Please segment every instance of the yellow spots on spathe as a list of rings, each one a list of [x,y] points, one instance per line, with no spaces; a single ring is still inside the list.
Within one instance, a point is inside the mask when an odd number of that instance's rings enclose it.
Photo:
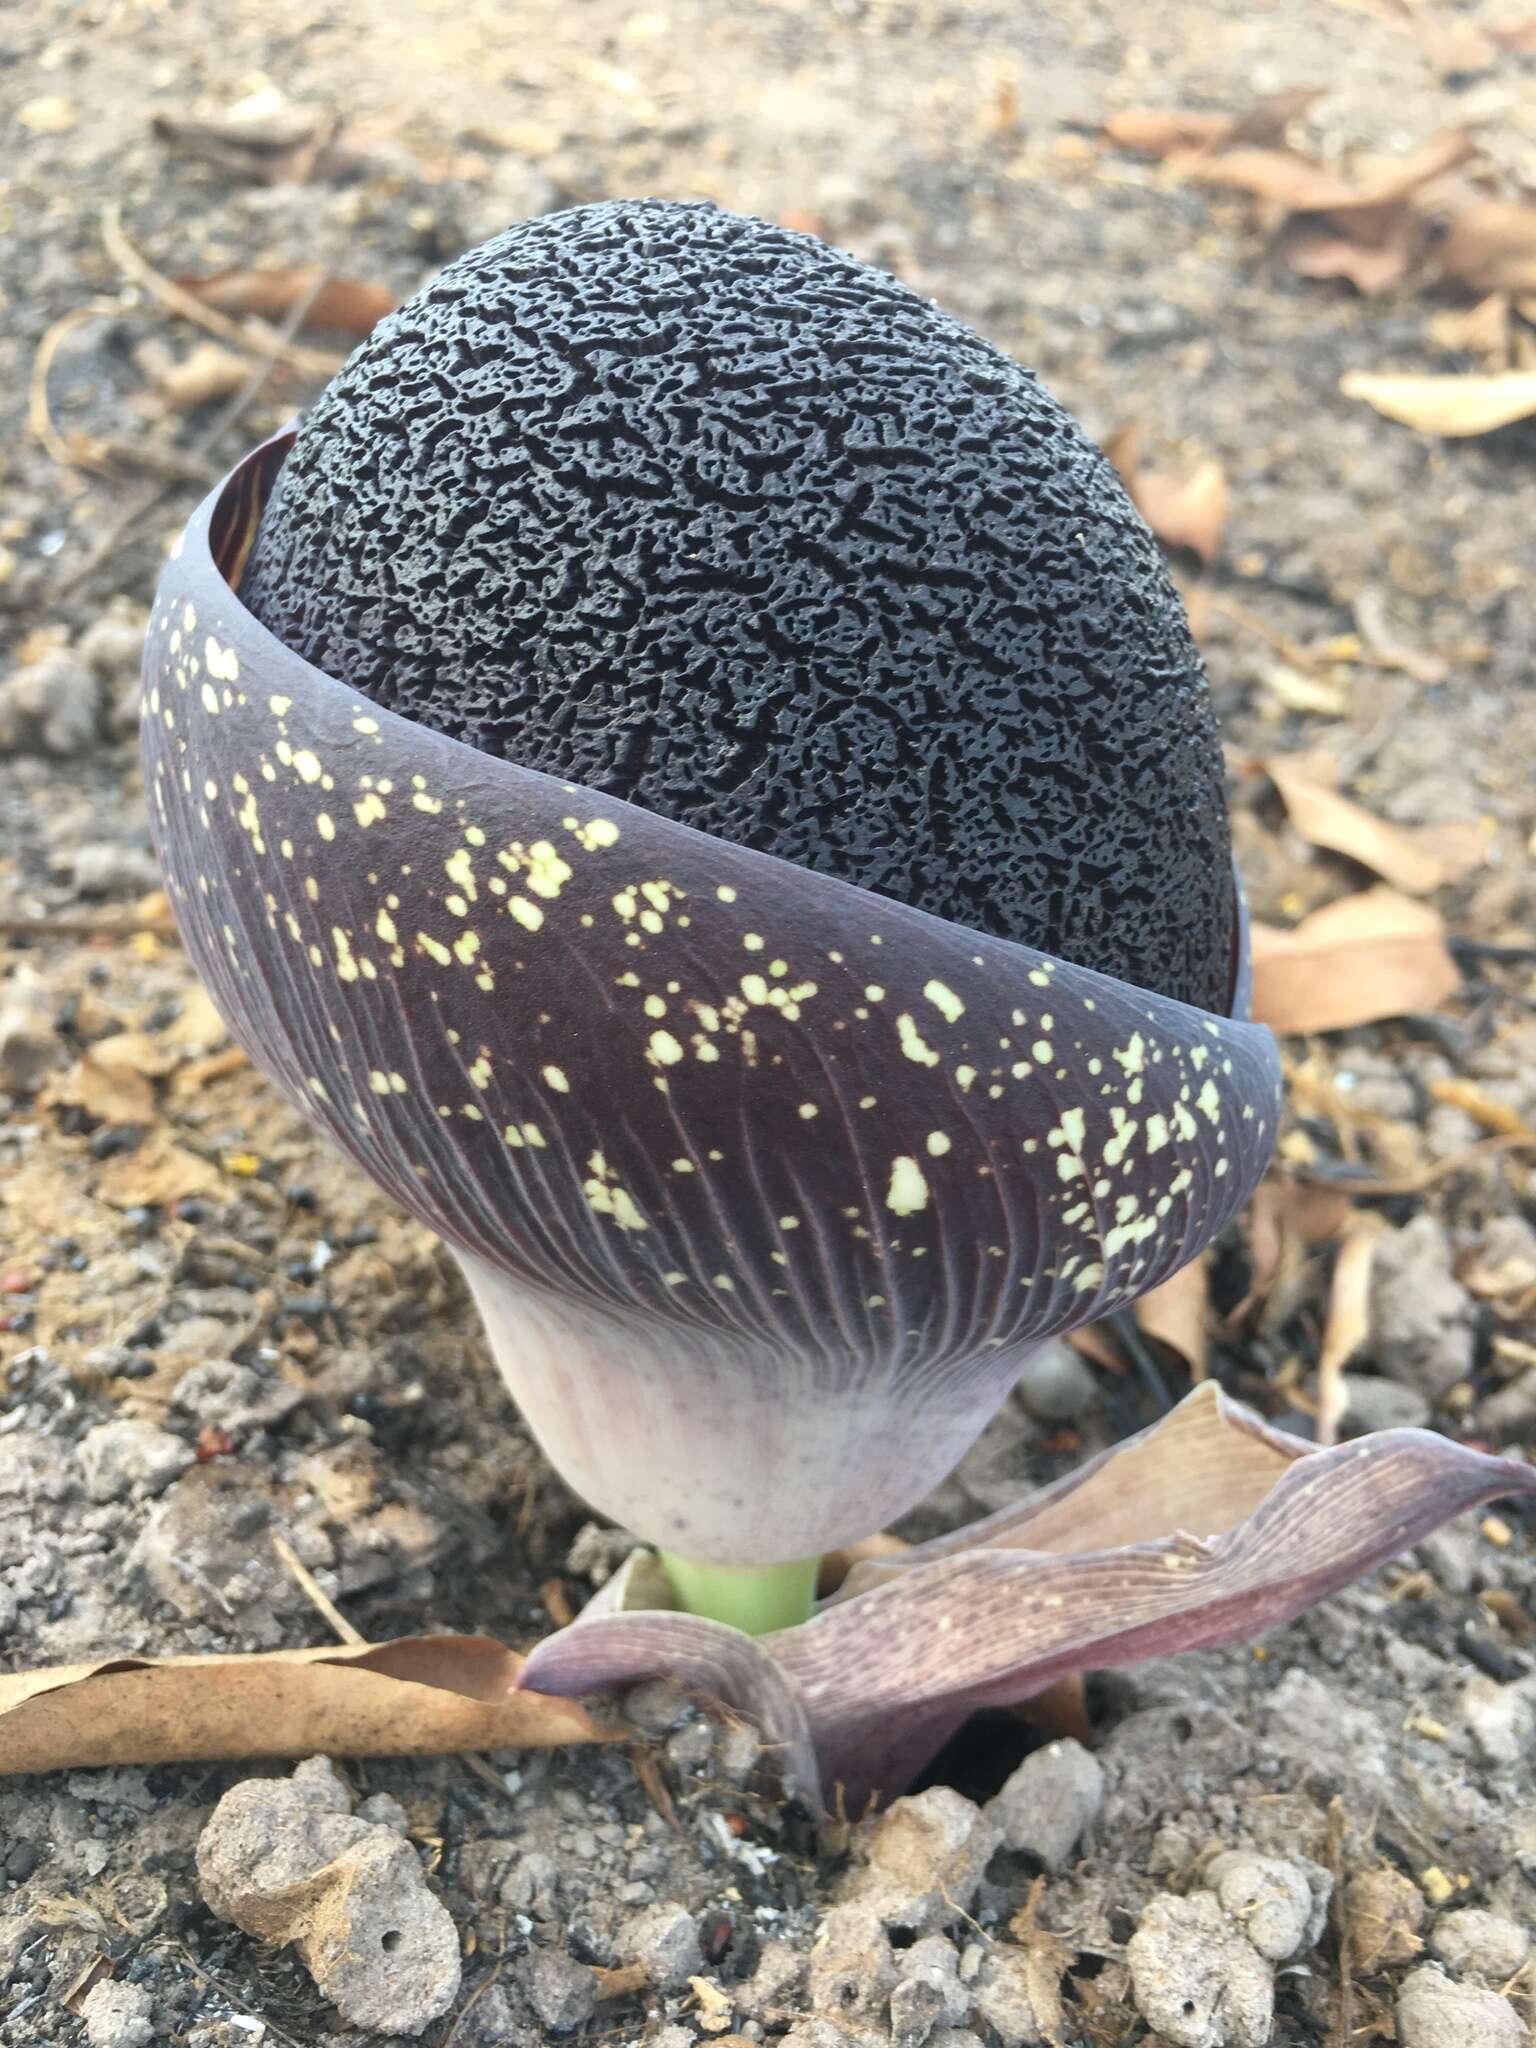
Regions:
[[[638,898],[633,888],[625,888],[615,893],[611,899],[612,908],[626,924],[635,918],[639,907]]]
[[[1076,1275],[1072,1282],[1074,1292],[1085,1292],[1099,1285],[1104,1280],[1104,1267],[1096,1262],[1091,1262],[1083,1267]]]
[[[279,718],[286,717],[291,708],[291,699],[286,696],[278,694],[272,694],[268,700],[269,709],[273,715]]]
[[[381,907],[376,915],[375,928],[377,935],[386,945],[395,946],[398,942],[398,933],[394,921],[387,908]]]
[[[487,1057],[482,1052],[468,1069],[468,1077],[475,1088],[483,1090],[489,1085],[492,1075],[491,1065]]]
[[[369,1084],[372,1091],[376,1094],[383,1096],[388,1095],[391,1091],[391,1084],[389,1075],[382,1070],[372,1069],[369,1076]]]
[[[1081,1156],[1086,1136],[1086,1121],[1083,1109],[1074,1106],[1063,1111],[1058,1125],[1047,1133],[1047,1142],[1053,1148],[1067,1147],[1071,1153]]]
[[[353,730],[363,735],[368,736],[377,734],[379,730],[378,720],[370,716],[357,716],[351,721]]]
[[[737,899],[737,890],[729,885],[720,885],[716,891],[718,900],[726,904],[734,904]]]
[[[1207,1079],[1203,1086],[1197,1099],[1197,1106],[1213,1124],[1219,1122],[1221,1111],[1219,1091],[1213,1078]]]
[[[956,1068],[956,1081],[962,1092],[968,1092],[973,1084],[977,1076],[977,1071],[973,1066],[962,1064]]]
[[[300,749],[293,754],[291,765],[305,783],[312,784],[320,780],[322,773],[321,763],[310,749]]]
[[[614,1180],[603,1153],[598,1151],[592,1154],[589,1163],[589,1177],[583,1182],[583,1192],[594,1213],[608,1217],[621,1229],[634,1232],[643,1231],[649,1226],[630,1194]]]
[[[201,686],[200,694],[203,708],[210,716],[217,716],[220,711],[220,705],[217,693],[211,684],[205,681]]]
[[[237,653],[233,648],[224,646],[212,635],[205,637],[204,650],[204,661],[209,675],[219,681],[233,682],[239,679],[240,667]]]
[[[307,1078],[307,1084],[311,1093],[321,1100],[329,1100],[328,1092],[323,1082],[316,1077],[311,1076]]]
[[[483,1121],[483,1113],[478,1106],[471,1104],[461,1105],[460,1112],[466,1119],[477,1122]]]
[[[1121,1067],[1128,1078],[1141,1074],[1146,1068],[1146,1047],[1142,1036],[1139,1032],[1133,1034],[1126,1048],[1113,1050],[1112,1057]]]
[[[334,822],[328,813],[320,812],[316,818],[316,826],[321,838],[329,842],[335,839],[335,827]]]
[[[431,796],[422,788],[418,788],[413,792],[411,800],[413,807],[427,815],[438,815],[444,810],[442,800]]]
[[[1049,1064],[1054,1056],[1052,1045],[1050,1041],[1042,1039],[1034,1042],[1030,1048],[1033,1059],[1043,1065]]]
[[[417,941],[423,951],[440,966],[450,966],[453,957],[449,949],[432,936],[423,932],[417,932]]]
[[[332,936],[336,954],[338,977],[346,983],[358,980],[360,970],[357,961],[352,952],[349,937],[345,930],[338,926],[332,926]]]
[[[574,834],[586,851],[593,852],[610,848],[617,843],[620,837],[620,829],[613,821],[600,817],[579,824],[575,819],[566,819],[564,823]]]
[[[1114,1134],[1103,1146],[1103,1159],[1106,1166],[1117,1167],[1122,1163],[1133,1139],[1140,1127],[1137,1121],[1128,1117],[1125,1111],[1117,1105],[1112,1105],[1110,1111],[1111,1122],[1114,1127]]]
[[[1153,1114],[1148,1117],[1146,1125],[1146,1148],[1149,1154],[1154,1154],[1165,1147],[1170,1141],[1170,1134],[1167,1120],[1161,1114]]]
[[[541,1070],[542,1077],[546,1085],[555,1092],[565,1094],[570,1092],[569,1081],[561,1068],[552,1064],[547,1064]]]
[[[769,998],[769,984],[761,974],[749,973],[741,977],[740,984],[741,989],[748,1002],[757,1005],[766,1005]]]
[[[930,1157],[939,1158],[947,1155],[952,1150],[952,1142],[947,1133],[940,1131],[933,1131],[928,1134],[926,1140],[926,1149]]]
[[[304,881],[304,889],[307,899],[312,903],[318,903],[320,893],[317,879],[313,876],[307,876]]]
[[[384,820],[387,815],[386,808],[380,796],[375,791],[371,791],[353,805],[354,814],[360,827],[367,829],[372,823]]]
[[[813,1103],[803,1103],[798,1106],[798,1114],[801,1119],[807,1121],[815,1119],[819,1114],[819,1107]]]
[[[924,1041],[912,1016],[905,1012],[898,1015],[896,1022],[900,1047],[905,1056],[918,1064],[933,1066],[938,1064],[940,1055]]]
[[[872,1003],[878,1003],[884,1000],[886,991],[882,985],[872,983],[865,986],[864,993],[866,1000]]]
[[[929,1200],[928,1184],[916,1159],[908,1155],[897,1155],[892,1162],[890,1179],[886,1197],[886,1206],[896,1215],[910,1215],[925,1209]]]
[[[511,916],[527,930],[538,931],[544,923],[544,913],[538,906],[522,896],[514,896],[508,902],[507,909]]]
[[[452,951],[462,965],[468,966],[472,964],[480,948],[479,935],[473,931],[465,931],[454,940]]]
[[[735,1292],[735,1282],[728,1274],[716,1274],[711,1282],[718,1291],[729,1293]]]
[[[679,1157],[671,1161],[671,1170],[680,1174],[690,1174],[696,1171],[694,1162],[686,1158]]]
[[[1217,1160],[1214,1170],[1215,1178],[1221,1179],[1227,1174],[1229,1161],[1224,1157]]]
[[[444,868],[449,877],[468,900],[473,901],[477,899],[477,888],[470,849],[466,846],[461,846],[445,861]]]
[[[783,1230],[787,1231],[796,1229],[800,1227],[800,1217],[793,1215],[785,1215],[778,1219],[779,1227]]]
[[[1193,1117],[1183,1102],[1178,1102],[1173,1105],[1172,1115],[1175,1129],[1179,1137],[1187,1142],[1197,1135],[1198,1128]]]
[[[956,1023],[965,1012],[965,1005],[957,995],[946,985],[936,979],[930,979],[925,985],[923,991],[925,998],[939,1010],[949,1023]]]
[[[653,1065],[672,1066],[684,1058],[683,1047],[672,1033],[664,1029],[659,1029],[650,1034],[647,1057]]]
[[[643,1006],[645,1015],[653,1020],[658,1020],[667,1014],[667,1005],[664,998],[658,994],[652,993],[645,996]],[[627,977],[633,981],[637,981],[638,977]]]
[[[765,941],[761,935],[754,932],[748,932],[743,935],[742,944],[744,949],[753,952],[761,951],[764,947]]]
[[[1192,1171],[1186,1168],[1181,1170],[1169,1184],[1168,1191],[1170,1195],[1176,1196],[1184,1192],[1192,1185],[1193,1177]]]
[[[548,901],[558,897],[565,882],[571,878],[573,871],[548,840],[539,840],[530,846],[526,855],[527,883],[532,892]]]

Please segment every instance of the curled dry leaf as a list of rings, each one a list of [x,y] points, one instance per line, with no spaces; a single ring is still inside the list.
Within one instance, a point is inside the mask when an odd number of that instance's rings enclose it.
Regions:
[[[1162,1284],[1141,1297],[1134,1305],[1134,1319],[1143,1333],[1168,1346],[1185,1360],[1192,1382],[1199,1383],[1206,1379],[1208,1351],[1208,1253],[1202,1253]]]
[[[151,118],[151,132],[168,150],[205,162],[230,175],[260,184],[306,183],[315,173],[335,141],[339,127],[335,117],[321,110],[290,105],[273,91],[250,96],[222,116],[203,118],[159,113]]]
[[[177,411],[190,411],[215,400],[231,396],[249,381],[251,374],[250,362],[211,341],[197,344],[181,360],[140,359],[140,366],[147,369],[157,392]]]
[[[1322,88],[1296,88],[1265,96],[1240,117],[1193,110],[1126,109],[1106,116],[1101,131],[1106,140],[1118,147],[1160,158],[1227,147],[1236,143],[1279,144],[1291,121],[1301,116],[1321,94]]]
[[[1371,1318],[1371,1274],[1375,1251],[1385,1227],[1379,1216],[1363,1211],[1350,1217],[1335,1264],[1317,1371],[1318,1378],[1316,1441],[1323,1446],[1334,1444],[1347,1403],[1342,1380],[1345,1366],[1369,1337]]]
[[[1536,1492],[1536,1471],[1416,1430],[1383,1431],[1343,1448],[1312,1450],[1266,1425],[1207,1382],[1160,1422],[1021,1504],[955,1535],[855,1567],[838,1595],[801,1626],[761,1638],[678,1612],[632,1611],[636,1579],[615,1584],[611,1599],[532,1651],[523,1682],[575,1697],[668,1671],[752,1715],[778,1750],[791,1785],[813,1803],[841,1783],[850,1809],[870,1791],[898,1792],[973,1710],[1013,1704],[1072,1673],[1250,1639],[1289,1619],[1480,1500]]]
[[[1291,823],[1311,845],[1356,861],[1408,895],[1424,895],[1471,872],[1485,858],[1486,841],[1476,825],[1405,828],[1381,819],[1321,781],[1315,761],[1278,758],[1260,764],[1282,799]]]
[[[1132,421],[1115,432],[1104,450],[1120,475],[1132,499],[1158,539],[1171,548],[1189,548],[1207,566],[1218,553],[1231,506],[1230,491],[1222,464],[1211,459],[1184,475],[1142,468],[1140,457],[1140,427]]]
[[[1349,372],[1339,380],[1343,396],[1360,399],[1388,418],[1433,435],[1450,438],[1481,435],[1536,414],[1536,371],[1469,376]]]
[[[1434,1008],[1457,989],[1461,976],[1447,946],[1443,921],[1432,908],[1382,885],[1327,905],[1288,931],[1257,924],[1253,927],[1254,1016],[1278,1032],[1298,1033],[1337,1030]]]
[[[1437,253],[1441,273],[1481,294],[1500,292],[1515,294],[1536,292],[1536,204],[1488,200],[1472,205],[1455,217]]]
[[[82,1767],[300,1757],[441,1754],[496,1747],[535,1747],[620,1740],[571,1702],[517,1689],[524,1660],[490,1638],[479,1636],[406,1637],[386,1644],[208,1657],[116,1658],[0,1676],[0,1775]]]
[[[395,294],[382,286],[349,277],[329,276],[319,265],[293,265],[273,268],[233,268],[203,278],[183,277],[174,280],[180,289],[206,307],[228,315],[252,315],[278,323],[304,305],[303,326],[364,337],[399,303]]]

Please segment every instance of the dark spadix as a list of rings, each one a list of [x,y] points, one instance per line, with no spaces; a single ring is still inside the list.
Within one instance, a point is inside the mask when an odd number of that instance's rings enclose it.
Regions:
[[[964,1453],[1014,1381],[1027,1348],[1154,1287],[1223,1229],[1256,1183],[1275,1138],[1279,1068],[1270,1034],[1246,1022],[1217,752],[1197,663],[1147,535],[1099,457],[1024,373],[894,284],[799,236],[693,209],[620,206],[530,224],[457,263],[364,345],[305,428],[251,454],[193,517],[157,594],[147,653],[143,749],[155,835],[187,946],[239,1039],[356,1162],[456,1249],[515,1397],[556,1466],[591,1503],[668,1552],[709,1567],[776,1567],[866,1535],[916,1501]],[[640,769],[627,750],[637,720],[651,736]]]

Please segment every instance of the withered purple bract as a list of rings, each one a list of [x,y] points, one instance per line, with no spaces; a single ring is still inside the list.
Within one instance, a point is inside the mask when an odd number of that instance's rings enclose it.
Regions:
[[[1418,1430],[1388,1430],[1330,1450],[1310,1450],[1206,1383],[1162,1421],[1019,1505],[955,1535],[855,1567],[840,1592],[804,1625],[759,1639],[687,1614],[647,1611],[667,1596],[658,1574],[600,1595],[577,1622],[534,1648],[519,1681],[530,1690],[581,1697],[667,1671],[751,1716],[774,1748],[788,1783],[814,1806],[840,1786],[851,1811],[873,1793],[898,1793],[973,1710],[1022,1701],[1070,1673],[1249,1640],[1291,1618],[1481,1500],[1536,1492],[1536,1471]]]
[[[867,1534],[907,1508],[958,1461],[1012,1385],[1029,1348],[1153,1287],[1223,1230],[1258,1181],[1276,1135],[1280,1073],[1268,1031],[1200,1011],[486,755],[380,709],[282,647],[240,604],[239,574],[289,435],[250,455],[192,518],[155,601],[146,657],[143,751],[154,837],[188,949],[233,1031],[255,1060],[382,1187],[444,1237],[461,1259],[512,1392],[555,1465],[587,1500],[649,1541],[691,1558],[741,1566],[811,1556]]]

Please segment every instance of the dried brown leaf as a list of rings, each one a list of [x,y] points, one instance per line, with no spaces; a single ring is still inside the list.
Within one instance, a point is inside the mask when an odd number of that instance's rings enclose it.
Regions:
[[[1184,1359],[1192,1381],[1198,1383],[1207,1377],[1208,1339],[1208,1254],[1203,1253],[1160,1285],[1142,1296],[1134,1306],[1134,1319],[1143,1333],[1168,1346]]]
[[[1205,565],[1217,555],[1230,509],[1230,491],[1221,463],[1207,460],[1187,475],[1144,469],[1141,464],[1141,429],[1134,419],[1119,427],[1104,445],[1105,454],[1120,475],[1134,503],[1156,535],[1167,547],[1191,549]]]
[[[149,372],[155,389],[175,410],[190,411],[216,400],[232,396],[250,380],[250,362],[210,341],[197,344],[183,358],[154,364]]]
[[[1373,297],[1396,287],[1413,268],[1421,252],[1423,239],[1404,215],[1400,228],[1381,241],[1371,242],[1325,224],[1298,232],[1287,241],[1284,258],[1295,274],[1316,280],[1345,279],[1364,295]]]
[[[1442,308],[1432,313],[1426,323],[1426,334],[1435,347],[1453,353],[1464,352],[1477,357],[1488,370],[1501,370],[1511,366],[1511,308],[1509,299],[1495,291],[1469,309]]]
[[[1469,1115],[1485,1130],[1497,1134],[1530,1138],[1536,1137],[1517,1109],[1490,1095],[1470,1080],[1460,1077],[1442,1077],[1430,1081],[1429,1092],[1435,1100],[1449,1104]]]
[[[348,277],[329,277],[319,265],[293,265],[275,268],[234,268],[202,278],[182,277],[174,280],[178,287],[207,308],[232,316],[251,315],[270,321],[282,321],[308,300],[303,326],[364,337],[399,303],[396,295],[383,286]]]
[[[1440,272],[1481,294],[1500,292],[1517,294],[1536,291],[1536,203],[1486,200],[1469,207],[1454,219],[1438,251]]]
[[[1382,885],[1327,905],[1287,932],[1256,923],[1253,930],[1254,1016],[1277,1031],[1296,1033],[1337,1030],[1436,1007],[1459,986],[1460,973],[1447,947],[1443,921],[1433,909]]]
[[[146,1122],[155,1114],[155,1092],[150,1078],[129,1066],[121,1067],[103,1063],[96,1053],[86,1053],[68,1070],[48,1080],[38,1098],[42,1106],[75,1108],[104,1125],[125,1126]]]
[[[1536,414],[1536,370],[1485,375],[1452,376],[1406,373],[1347,373],[1339,382],[1343,396],[1361,399],[1388,418],[1430,434],[1449,438],[1481,435]]]
[[[339,1756],[432,1755],[488,1748],[603,1742],[618,1739],[573,1702],[513,1691],[524,1660],[491,1639],[481,1636],[407,1637],[385,1644],[207,1657],[117,1658],[0,1676],[0,1774],[113,1765],[232,1761],[325,1754]]]
[[[1369,1337],[1371,1316],[1371,1273],[1375,1250],[1385,1226],[1373,1213],[1352,1215],[1335,1263],[1318,1366],[1316,1441],[1323,1446],[1333,1444],[1348,1401],[1342,1384],[1344,1367]]]
[[[274,94],[262,94],[247,100],[224,115],[211,118],[158,114],[151,119],[151,132],[168,150],[208,163],[231,176],[262,184],[305,183],[314,175],[337,138],[338,124],[335,117],[323,111],[290,105]]]
[[[1405,828],[1383,820],[1319,780],[1313,762],[1275,757],[1262,763],[1263,770],[1280,795],[1292,824],[1312,845],[1356,861],[1408,895],[1424,895],[1471,872],[1486,856],[1486,840],[1476,825]]]
[[[1234,126],[1232,117],[1203,111],[1146,109],[1138,108],[1110,113],[1103,121],[1101,131],[1106,140],[1118,147],[1163,159],[1179,152],[1219,145],[1230,137]]]

